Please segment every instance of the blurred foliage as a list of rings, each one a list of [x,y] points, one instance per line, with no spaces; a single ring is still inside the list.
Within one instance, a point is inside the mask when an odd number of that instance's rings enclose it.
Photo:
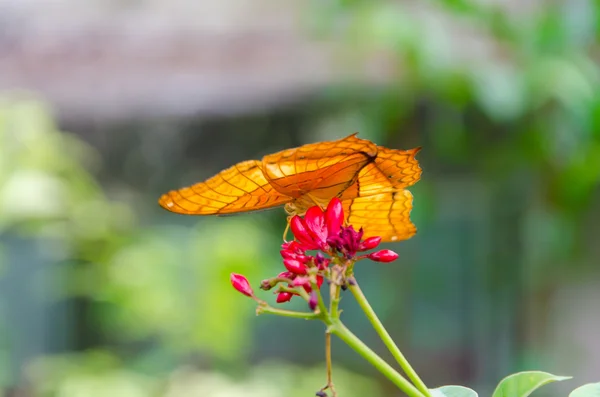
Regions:
[[[17,234],[26,237],[33,245],[51,242],[52,250],[45,253],[44,265],[65,261],[71,266],[57,290],[59,296],[39,298],[55,300],[78,296],[87,298],[93,317],[90,321],[98,337],[82,346],[83,352],[49,356],[31,363],[27,372],[34,396],[186,396],[190,395],[223,396],[254,395],[258,396],[305,395],[323,382],[323,368],[304,369],[278,364],[257,366],[241,381],[213,372],[199,372],[192,367],[171,373],[196,352],[221,364],[216,366],[226,373],[244,373],[252,337],[250,321],[255,317],[252,301],[233,299],[228,279],[231,272],[241,272],[254,279],[259,279],[278,263],[277,243],[269,248],[268,228],[257,219],[232,218],[228,221],[208,220],[202,227],[166,226],[141,227],[127,204],[108,199],[96,183],[90,172],[100,166],[96,152],[76,138],[57,130],[48,111],[41,102],[30,98],[17,100],[5,98],[0,103],[0,157],[3,161],[1,169],[2,235]],[[337,375],[348,395],[380,395],[375,382],[339,369]],[[2,332],[12,333],[24,331],[6,327]]]
[[[184,366],[171,373],[162,383],[156,379],[125,368],[119,364],[117,359],[108,355],[96,352],[83,356],[67,356],[50,360],[40,360],[30,370],[32,378],[38,386],[37,392],[41,396],[135,397],[150,396],[182,397],[195,396],[218,397],[236,397],[240,396],[259,397],[303,397],[314,394],[315,386],[322,383],[324,367],[317,367],[309,369],[282,362],[266,362],[251,369],[243,377],[235,379],[223,373],[203,371]],[[339,383],[338,392],[344,396],[370,396],[377,397],[385,395],[375,382],[364,376],[341,369],[335,371]]]
[[[358,65],[365,65],[364,59],[376,59],[387,79],[376,93],[362,88],[342,85],[331,90],[328,96],[333,101],[344,103],[353,120],[371,134],[393,141],[397,136],[420,135],[418,142],[428,148],[420,155],[430,172],[440,172],[427,161],[465,166],[483,180],[494,180],[501,189],[522,189],[529,197],[513,206],[528,206],[533,210],[527,224],[535,224],[535,233],[527,226],[523,232],[528,247],[545,247],[543,252],[532,252],[530,258],[537,263],[560,261],[564,263],[582,248],[585,216],[598,192],[600,177],[600,73],[596,57],[599,49],[600,7],[596,1],[519,4],[457,0],[417,2],[338,0],[327,2],[314,2],[311,14],[319,17],[311,22],[322,35],[337,37],[351,49]],[[415,189],[425,189],[426,181]]]

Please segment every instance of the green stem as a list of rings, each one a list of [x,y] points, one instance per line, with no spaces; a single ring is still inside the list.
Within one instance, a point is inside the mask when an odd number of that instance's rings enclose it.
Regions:
[[[259,305],[256,309],[256,315],[267,314],[273,314],[282,316],[287,317],[304,319],[309,320],[313,320],[321,318],[320,314],[315,313],[297,312],[288,310],[278,309],[268,306],[263,305]]]
[[[334,320],[332,324],[329,328],[330,332],[338,337],[359,354],[410,397],[424,397],[424,394],[417,389],[399,373],[366,345],[350,331],[338,320]]]
[[[383,325],[368,302],[362,291],[354,280],[354,282],[349,288],[374,328],[384,343],[408,377],[425,397],[431,397],[431,393],[401,352]]]
[[[286,292],[298,295],[304,299],[307,303],[309,301],[310,297],[306,291],[301,287],[293,287],[279,286],[277,292]]]
[[[320,289],[316,283],[312,282],[311,283],[312,290],[316,292],[318,300],[318,304],[319,312],[321,313],[317,313],[321,318],[326,319],[330,316],[325,305]]]
[[[329,311],[332,318],[339,318],[339,312],[338,310],[340,298],[340,291],[341,287],[333,282],[331,282],[330,289],[330,309]]]

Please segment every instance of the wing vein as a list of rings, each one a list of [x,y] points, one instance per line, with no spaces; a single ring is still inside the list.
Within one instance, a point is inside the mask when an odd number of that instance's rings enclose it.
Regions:
[[[233,165],[238,172],[238,173],[248,180],[250,182],[257,186],[257,187],[261,189],[267,194],[269,193],[264,189],[263,185],[260,185],[247,176],[245,173],[239,170],[238,164]],[[247,172],[259,167],[255,164],[254,166],[245,171],[246,172]]]

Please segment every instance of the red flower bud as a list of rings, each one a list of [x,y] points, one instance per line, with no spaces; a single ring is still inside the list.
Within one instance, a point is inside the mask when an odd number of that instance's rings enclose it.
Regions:
[[[262,280],[261,283],[260,287],[261,289],[267,291],[274,287],[273,280],[271,279],[264,279],[266,280]]]
[[[293,296],[293,294],[288,292],[281,292],[279,293],[278,294],[276,300],[277,303],[282,303],[290,301]]]
[[[365,251],[373,249],[377,247],[380,243],[382,239],[382,238],[378,236],[373,236],[375,237],[370,237],[366,239],[359,244],[359,251]]]
[[[284,259],[283,262],[287,270],[293,273],[302,275],[306,274],[306,265],[299,261],[294,259]]]
[[[398,254],[393,251],[385,249],[367,255],[368,258],[374,261],[378,262],[382,262],[386,263],[391,262],[397,259],[398,258]]]
[[[344,218],[343,206],[339,198],[334,197],[329,203],[325,213],[325,219],[327,226],[328,236],[337,235],[340,231],[341,225],[343,224]]]
[[[318,297],[316,293],[317,292],[312,292],[310,295],[308,303],[310,310],[313,311],[315,310],[318,304]]]
[[[247,296],[252,297],[254,294],[252,289],[246,277],[242,275],[234,273],[231,273],[230,278],[231,283],[234,288],[241,293]]]

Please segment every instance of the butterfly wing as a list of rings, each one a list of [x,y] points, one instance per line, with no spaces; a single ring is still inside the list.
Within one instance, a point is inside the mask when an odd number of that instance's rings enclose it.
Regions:
[[[341,197],[348,223],[357,228],[362,227],[366,236],[380,236],[384,242],[403,240],[412,237],[416,232],[416,227],[410,220],[413,198],[412,194],[405,188],[414,184],[420,179],[421,170],[415,157],[420,148],[405,151],[390,149],[378,146],[378,154],[375,161],[365,166],[359,173],[356,183],[347,189]]]
[[[412,209],[413,196],[408,190],[400,189],[399,191],[382,193],[364,197],[360,197],[342,202],[345,211],[347,223],[354,226],[354,229],[363,228],[365,237],[376,236],[380,236],[383,242],[397,241],[408,239],[416,233],[416,228],[410,219],[410,213]]]
[[[377,146],[368,140],[359,139],[354,134],[340,140],[316,143],[282,151],[263,158],[262,168],[267,179],[274,189],[285,195],[293,197],[297,199],[308,194],[319,202],[325,201],[325,206],[329,200],[338,195],[355,182],[359,171],[377,156]]]
[[[374,178],[378,178],[377,172],[381,173],[384,177],[388,179],[391,185],[396,189],[410,187],[420,180],[422,171],[415,156],[422,149],[419,147],[408,150],[404,150],[390,149],[382,146],[378,146],[378,154],[375,163],[378,172],[372,171],[364,176],[370,176]]]
[[[280,206],[293,200],[289,197],[277,192],[268,182],[261,169],[261,162],[256,160],[249,160],[237,164],[219,173],[206,181],[184,188],[166,193],[159,199],[159,203],[163,208],[176,213],[195,215],[214,215],[253,211]]]
[[[389,149],[378,146],[367,140],[359,139],[354,135],[335,141],[311,144],[265,156],[262,161],[251,160],[239,163],[204,182],[165,194],[159,200],[160,205],[173,212],[197,215],[214,215],[253,211],[275,207],[294,202],[300,214],[315,201],[325,205],[332,197],[339,196],[343,202],[348,223],[364,229],[367,236],[379,235],[385,242],[410,238],[417,230],[410,220],[410,212],[412,208],[412,194],[405,189],[420,180],[421,170],[415,157],[420,148],[405,151]]]

